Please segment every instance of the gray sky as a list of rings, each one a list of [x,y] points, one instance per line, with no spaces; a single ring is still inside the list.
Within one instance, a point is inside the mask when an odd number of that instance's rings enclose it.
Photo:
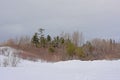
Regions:
[[[67,32],[72,32],[78,30],[84,34],[86,39],[90,39],[98,37],[101,38],[115,38],[120,39],[120,0],[0,0],[0,41],[6,40],[7,39],[11,37],[15,37],[25,35],[32,35],[37,29],[41,27],[46,29],[46,34],[57,35],[61,33],[62,31]]]

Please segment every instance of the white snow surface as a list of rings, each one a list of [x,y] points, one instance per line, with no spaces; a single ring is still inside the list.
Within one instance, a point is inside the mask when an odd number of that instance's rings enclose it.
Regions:
[[[64,61],[53,63],[41,62],[43,61],[34,62],[26,60],[22,60],[21,58],[19,65],[18,63],[17,67],[0,67],[0,80],[120,80],[120,60],[108,61],[104,60],[94,61],[82,61],[76,60]],[[0,58],[4,57],[5,56],[1,56]]]
[[[0,47],[0,67],[9,66],[13,67],[11,66],[17,66],[18,62],[19,62],[20,58],[18,57],[21,51],[19,50],[14,49],[10,47]]]
[[[54,63],[38,62],[34,62],[22,60],[18,67],[1,67],[0,70],[0,80],[120,80],[120,60],[116,61],[104,61],[106,60],[100,61],[81,61],[77,60],[61,62]]]

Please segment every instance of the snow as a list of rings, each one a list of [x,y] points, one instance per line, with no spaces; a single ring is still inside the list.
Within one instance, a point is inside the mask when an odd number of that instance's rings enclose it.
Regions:
[[[77,60],[61,62],[54,63],[38,62],[33,62],[24,60],[20,60],[23,62],[19,63],[18,67],[6,67],[8,68],[2,67],[0,69],[0,79],[3,80],[120,80],[120,60],[116,61],[104,61],[106,60],[100,61],[79,61]]]
[[[8,47],[0,47],[0,65],[1,67],[8,66],[12,66],[10,67],[15,66],[16,66],[20,59],[18,56],[19,56],[20,52],[20,50],[18,50]]]
[[[11,66],[5,67],[0,67],[0,80],[120,80],[120,60],[108,61],[104,60],[94,61],[82,61],[76,60],[64,61],[53,63],[49,63],[40,61],[36,62],[25,60],[20,60],[20,63],[18,63],[17,67],[9,67]],[[4,56],[1,56],[0,58],[4,58]]]

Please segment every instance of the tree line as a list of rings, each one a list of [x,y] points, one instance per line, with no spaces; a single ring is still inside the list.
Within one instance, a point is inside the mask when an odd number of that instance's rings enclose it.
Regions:
[[[33,34],[32,38],[27,36],[18,38],[14,39],[16,40],[10,39],[3,45],[5,45],[10,46],[15,48],[25,50],[27,52],[32,53],[29,55],[34,55],[41,58],[44,58],[44,60],[48,60],[49,61],[51,59],[55,61],[62,60],[78,59],[85,60],[108,59],[119,59],[120,57],[120,43],[115,41],[116,40],[110,39],[104,39],[96,38],[89,41],[85,41],[84,37],[82,33],[78,31],[76,31],[70,34],[71,33],[64,33],[64,32],[59,35],[55,36],[54,37],[48,34],[49,35],[45,35],[45,29],[40,28],[38,31]]]
[[[41,48],[48,48],[49,51],[54,53],[57,49],[62,49],[64,53],[65,54],[71,58],[71,59],[75,58],[80,59],[95,59],[99,58],[100,59],[105,58],[109,58],[109,57],[114,55],[118,55],[119,54],[116,54],[120,52],[118,43],[115,42],[115,40],[109,39],[108,40],[102,39],[94,39],[90,41],[86,41],[85,43],[84,38],[84,37],[82,33],[79,33],[79,31],[76,31],[71,34],[67,33],[63,33],[59,36],[57,36],[53,38],[49,35],[46,36],[48,37],[45,37],[44,32],[45,30],[41,28],[40,28],[37,33],[34,34],[32,38],[32,45],[33,43],[35,47],[39,48],[43,47]]]

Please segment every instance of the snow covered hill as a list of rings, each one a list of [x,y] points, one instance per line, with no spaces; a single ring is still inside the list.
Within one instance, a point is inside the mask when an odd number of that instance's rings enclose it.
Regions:
[[[0,67],[0,80],[120,80],[120,60],[108,61],[104,60],[100,61],[83,61],[75,60],[67,61],[63,61],[55,63],[50,63],[38,61],[39,62],[34,62],[26,60],[20,60],[20,63],[18,63],[17,67]]]

